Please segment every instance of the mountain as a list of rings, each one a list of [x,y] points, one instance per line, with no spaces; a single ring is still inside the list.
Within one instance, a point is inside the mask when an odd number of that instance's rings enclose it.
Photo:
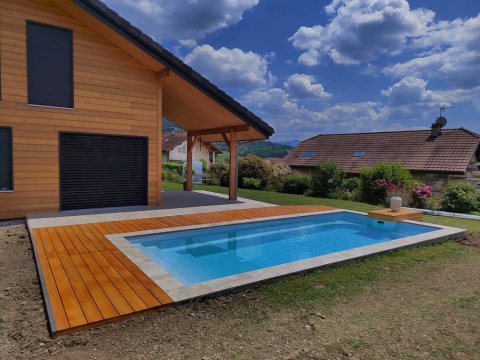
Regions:
[[[292,148],[296,147],[301,141],[297,139],[295,139],[293,140],[281,142],[278,142],[278,144],[283,145],[287,145],[291,147]]]
[[[175,131],[176,132],[183,132],[184,130],[173,123],[165,119],[163,119],[162,126],[162,133],[171,133]]]
[[[288,154],[292,147],[288,145],[274,143],[269,141],[263,140],[259,140],[255,141],[241,144],[238,148],[238,152],[240,156],[252,155],[256,155],[263,158],[282,158]],[[224,143],[215,143],[214,145],[218,148],[224,152],[228,152],[228,146]]]

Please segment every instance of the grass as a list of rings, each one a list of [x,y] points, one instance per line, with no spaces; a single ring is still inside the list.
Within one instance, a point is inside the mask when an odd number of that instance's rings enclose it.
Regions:
[[[385,255],[370,257],[359,262],[352,262],[336,267],[288,278],[280,282],[267,285],[260,290],[261,296],[279,306],[294,306],[300,303],[306,304],[312,302],[319,304],[323,309],[328,310],[340,301],[349,300],[366,286],[379,279],[387,279],[392,282],[402,271],[417,265],[435,260],[449,258],[457,258],[468,255],[473,249],[453,242],[449,242],[438,246],[421,247],[416,249],[405,249],[391,252]]]
[[[301,195],[285,194],[273,192],[244,189],[239,189],[239,196],[250,199],[280,205],[324,205],[343,209],[364,212],[371,210],[380,209],[383,207],[363,203],[343,200],[311,197]],[[457,218],[453,218],[425,215],[424,220],[430,223],[461,228],[466,229],[470,232],[475,233],[480,233],[480,221]],[[228,194],[228,188],[218,186],[202,185],[194,185],[194,190],[206,190],[224,194]],[[164,183],[164,191],[182,190],[182,184],[172,183]]]
[[[436,246],[424,247],[394,251],[389,253],[368,258],[360,262],[350,263],[320,271],[316,271],[298,276],[289,277],[281,281],[261,287],[259,291],[261,297],[267,300],[275,306],[284,307],[294,306],[300,303],[316,303],[327,311],[336,303],[350,299],[365,287],[377,280],[386,278],[393,279],[407,269],[421,263],[427,263],[437,259],[460,258],[478,250],[471,247],[464,246],[454,242],[448,242]],[[323,205],[350,210],[365,212],[382,207],[363,203],[333,199],[319,198],[272,192],[243,189],[239,189],[239,196],[259,201],[280,205]],[[464,228],[473,233],[480,233],[480,221],[434,216],[425,216],[426,222],[456,227]],[[216,186],[196,185],[195,190],[206,190],[224,194],[228,192],[227,188]],[[164,191],[181,190],[181,184],[164,183]]]

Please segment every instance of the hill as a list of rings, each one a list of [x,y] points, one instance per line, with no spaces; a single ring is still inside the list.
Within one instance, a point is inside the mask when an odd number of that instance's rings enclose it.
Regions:
[[[258,140],[252,142],[241,144],[238,148],[238,152],[240,156],[252,155],[256,155],[263,158],[282,158],[288,154],[292,147],[288,145],[274,143],[269,141],[263,140]],[[224,143],[215,143],[214,145],[218,148],[224,152],[228,152],[228,146]]]

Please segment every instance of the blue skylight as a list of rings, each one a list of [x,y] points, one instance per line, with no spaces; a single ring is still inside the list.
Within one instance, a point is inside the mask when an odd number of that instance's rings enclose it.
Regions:
[[[360,158],[364,157],[365,153],[365,151],[357,151],[354,153],[354,157],[356,157]]]
[[[303,157],[314,157],[316,153],[316,151],[304,151],[303,153]]]

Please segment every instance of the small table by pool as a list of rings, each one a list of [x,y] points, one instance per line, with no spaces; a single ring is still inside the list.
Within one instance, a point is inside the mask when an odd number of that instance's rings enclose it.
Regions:
[[[399,221],[408,220],[419,221],[423,221],[423,215],[422,211],[402,208],[399,212],[394,212],[389,209],[376,210],[368,212],[368,217],[388,221]]]

